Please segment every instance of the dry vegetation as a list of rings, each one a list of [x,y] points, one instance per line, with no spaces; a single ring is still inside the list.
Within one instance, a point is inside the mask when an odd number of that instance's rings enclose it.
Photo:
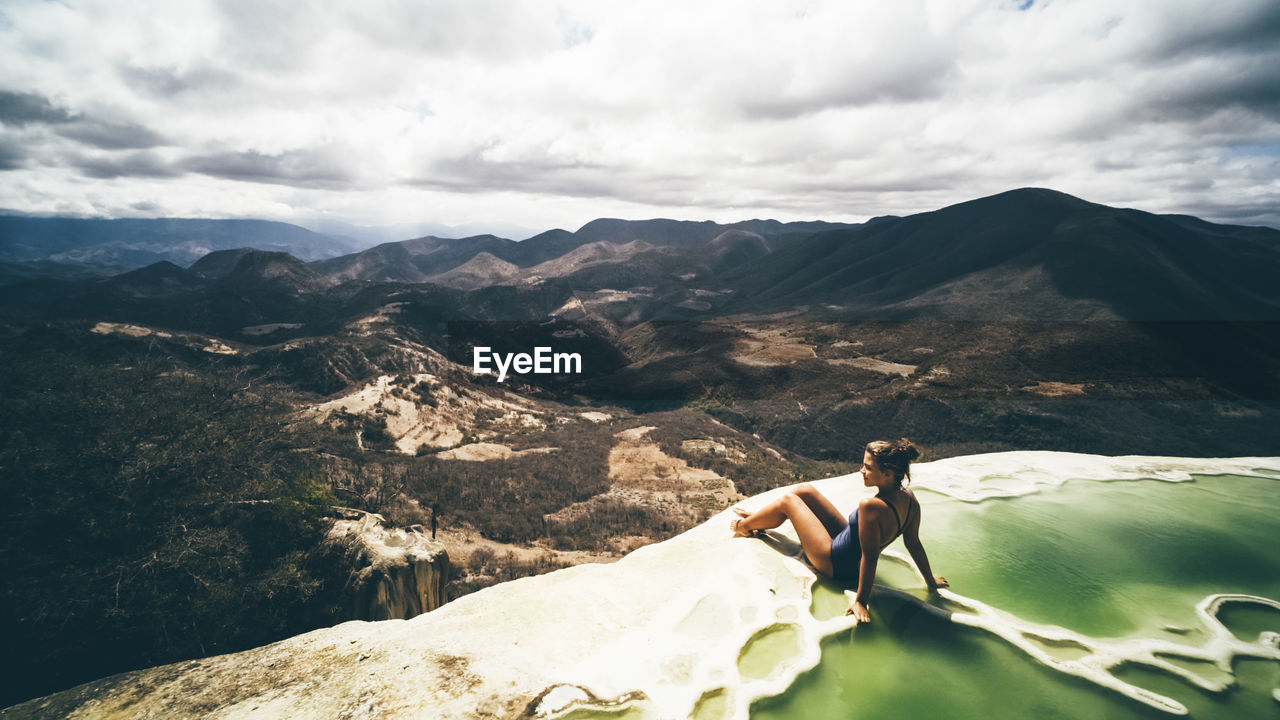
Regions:
[[[427,389],[419,379],[385,380],[326,405],[358,411],[324,415],[333,431],[352,438],[359,428],[362,444],[346,443],[340,456],[329,454],[327,472],[341,498],[354,506],[379,512],[395,523],[429,526],[433,519],[457,569],[450,585],[450,598],[508,579],[584,562],[610,561],[635,548],[679,533],[740,499],[743,485],[752,493],[802,479],[849,471],[845,465],[786,460],[782,453],[699,412],[677,411],[637,416],[617,408],[572,409],[552,403],[493,399],[478,390],[428,384],[435,406],[416,403],[419,421],[430,412],[458,406],[455,398],[470,398],[469,414],[449,413],[465,430],[464,441],[448,449],[408,456],[398,450],[393,432],[381,425],[387,396],[402,398],[404,387]],[[373,392],[382,400],[356,403],[351,400]]]

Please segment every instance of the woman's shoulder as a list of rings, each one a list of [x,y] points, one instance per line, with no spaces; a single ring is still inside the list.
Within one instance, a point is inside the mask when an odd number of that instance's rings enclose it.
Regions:
[[[877,496],[873,496],[860,499],[856,512],[860,518],[877,518],[881,512],[887,512],[887,506],[884,500]]]
[[[874,495],[863,499],[859,502],[858,509],[862,514],[873,518],[877,518],[883,514],[887,514],[896,509],[891,507],[888,500],[878,495]]]
[[[921,507],[920,503],[913,490],[905,487],[903,489],[909,500],[909,508],[914,514],[918,515],[920,511]]]

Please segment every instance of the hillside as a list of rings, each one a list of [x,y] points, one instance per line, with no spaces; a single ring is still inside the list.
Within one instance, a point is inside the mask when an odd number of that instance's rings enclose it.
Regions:
[[[604,219],[591,221],[577,231],[551,230],[520,242],[485,235],[449,240],[433,237],[386,243],[365,251],[315,263],[315,269],[335,283],[351,280],[411,282],[440,282],[468,289],[497,284],[537,283],[558,277],[581,282],[583,266],[626,264],[639,277],[668,279],[676,277],[667,271],[673,257],[695,269],[721,269],[769,252],[770,244],[764,237],[774,238],[773,245],[782,246],[797,236],[852,226],[826,222],[782,223],[775,221],[750,221],[733,225],[660,219],[640,221]],[[491,265],[498,260],[513,267],[495,275],[489,271],[473,278],[468,271],[448,275],[483,253],[493,257],[480,263]],[[707,246],[712,247],[710,267],[702,268],[703,253]],[[643,250],[653,251],[647,259],[635,257]]]
[[[1050,190],[1022,189],[904,218],[888,219],[858,229],[821,233],[738,269],[724,280],[739,289],[740,301],[728,308],[734,311],[768,312],[801,305],[832,304],[833,315],[871,319],[949,319],[992,320],[1013,317],[1034,320],[1222,321],[1227,320],[1280,320],[1280,293],[1272,279],[1280,275],[1280,230],[1233,227],[1102,206]]]

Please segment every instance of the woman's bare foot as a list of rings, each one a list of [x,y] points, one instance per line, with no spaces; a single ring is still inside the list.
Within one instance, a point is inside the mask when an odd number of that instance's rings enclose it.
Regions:
[[[739,516],[732,519],[730,523],[730,529],[735,537],[750,537],[755,535],[757,531],[747,529],[743,527],[743,521],[752,514],[740,508],[733,508],[733,512]]]

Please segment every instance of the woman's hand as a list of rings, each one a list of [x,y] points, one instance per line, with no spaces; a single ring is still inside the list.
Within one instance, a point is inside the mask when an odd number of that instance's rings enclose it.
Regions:
[[[847,609],[845,615],[854,615],[856,623],[870,622],[870,618],[868,610],[860,601],[855,600],[853,604]]]
[[[941,576],[934,576],[933,581],[929,586],[930,591],[935,591],[940,588],[949,587],[949,583],[945,577]]]

